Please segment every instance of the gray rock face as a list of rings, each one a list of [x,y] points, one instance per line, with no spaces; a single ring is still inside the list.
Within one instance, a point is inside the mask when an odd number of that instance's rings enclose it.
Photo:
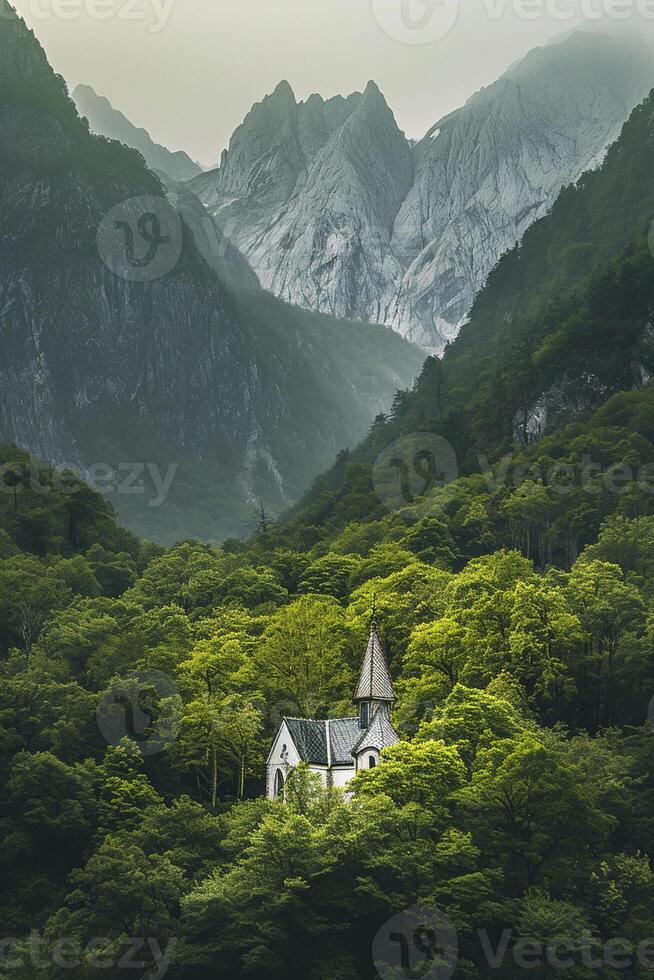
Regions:
[[[437,350],[454,338],[477,293],[502,254],[517,243],[529,226],[549,211],[561,189],[601,162],[607,148],[617,137],[632,108],[649,92],[654,76],[648,60],[639,56],[626,60],[619,44],[605,36],[581,33],[548,48],[535,50],[494,85],[474,96],[465,107],[438,123],[415,148],[416,181],[400,212],[394,230],[393,249],[404,263],[409,262],[396,299],[389,294],[386,321],[423,346],[434,344]]]
[[[241,257],[218,237],[200,240],[213,225],[192,193],[170,194],[184,220],[177,222],[180,254],[171,270],[139,281],[119,276],[102,261],[98,244],[98,227],[117,205],[144,195],[168,209],[161,183],[132,149],[89,135],[36,40],[20,19],[3,20],[0,29],[0,441],[13,442],[60,466],[72,465],[89,474],[97,464],[116,471],[137,461],[156,464],[162,473],[176,467],[176,480],[167,503],[153,511],[146,497],[125,495],[112,498],[123,521],[142,534],[167,542],[189,537],[216,539],[245,533],[253,505],[261,500],[271,514],[293,503],[342,448],[360,440],[377,412],[388,409],[396,388],[408,385],[420,368],[423,354],[388,329],[339,321],[289,306],[260,288]]]
[[[196,246],[209,266],[217,273],[223,283],[228,283],[248,289],[256,289],[260,287],[258,279],[251,266],[224,233],[218,222],[207,210],[196,195],[189,191],[184,183],[166,183],[168,201],[173,205],[193,234]]]
[[[245,242],[241,246],[260,278],[262,285],[300,305],[342,317],[365,317],[374,322],[384,322],[385,316],[382,299],[387,286],[386,264],[394,221],[412,183],[413,169],[410,150],[378,88],[371,82],[345,122],[324,144],[297,183],[295,192],[265,235]]]
[[[173,180],[187,181],[202,173],[202,168],[183,151],[174,152],[154,142],[146,130],[135,126],[105,98],[97,94],[91,86],[79,85],[71,94],[81,116],[86,117],[93,132],[111,139],[115,139],[140,152],[150,168]]]
[[[191,186],[259,276],[262,285],[292,303],[341,316],[385,323],[432,353],[441,353],[467,316],[475,295],[502,254],[517,243],[531,223],[546,214],[562,188],[599,163],[632,109],[652,87],[654,72],[646,53],[602,35],[579,33],[546,48],[535,50],[499,80],[439,123],[415,146],[405,139],[377,87],[371,82],[364,94],[324,101],[317,95],[298,105],[287,82],[253,109],[233,138],[217,170],[194,179]]]
[[[558,378],[538,398],[534,403],[521,409],[513,418],[513,439],[518,446],[525,447],[539,440],[550,431],[580,417],[586,417],[613,394],[615,390],[592,371],[576,372],[564,368]],[[652,379],[649,368],[638,359],[631,359],[624,377],[624,390],[636,391],[649,384]],[[654,328],[648,324],[641,339],[641,353],[646,355],[650,363],[654,357]]]

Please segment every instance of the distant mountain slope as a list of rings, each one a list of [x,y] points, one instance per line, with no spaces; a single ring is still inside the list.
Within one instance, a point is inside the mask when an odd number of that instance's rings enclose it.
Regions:
[[[146,130],[135,126],[105,98],[97,94],[92,87],[79,84],[71,94],[80,114],[88,119],[92,132],[119,141],[141,153],[150,169],[160,172],[173,180],[186,181],[202,173],[202,168],[197,164],[183,151],[174,152],[154,142]]]
[[[56,465],[75,465],[86,475],[99,463],[114,504],[127,525],[163,542],[191,536],[209,539],[245,533],[247,520],[260,499],[271,514],[293,501],[342,446],[359,441],[374,414],[390,402],[394,389],[411,381],[424,359],[419,351],[385,328],[339,322],[290,307],[259,289],[248,291],[234,285],[234,276],[219,277],[188,224],[182,222],[175,237],[181,253],[173,270],[150,281],[129,281],[109,270],[100,257],[96,240],[101,222],[116,205],[146,195],[165,208],[162,185],[134,150],[89,134],[60,78],[54,75],[39,44],[5,0],[0,0],[3,17],[0,33],[0,440],[16,443]],[[160,473],[176,473],[163,504],[152,486],[124,487],[125,475],[135,465],[156,464]]]
[[[229,239],[225,235],[216,218],[212,217],[196,195],[189,190],[187,184],[164,180],[168,199],[183,217],[184,221],[193,232],[195,242],[204,258],[212,269],[217,273],[223,282],[249,289],[259,288],[259,281],[251,266]]]
[[[490,87],[479,92],[461,109],[439,122],[414,149],[416,180],[394,226],[393,253],[410,260],[390,322],[400,330],[405,322],[416,325],[406,335],[423,344],[435,328],[445,341],[453,339],[471,307],[475,296],[503,253],[520,240],[529,226],[548,212],[561,190],[603,159],[607,147],[616,139],[629,114],[654,84],[654,68],[646,49],[631,49],[604,35],[576,33],[561,43],[535,50]]]
[[[440,353],[457,332],[492,267],[553,204],[560,190],[600,161],[631,111],[654,83],[654,69],[646,51],[599,34],[577,33],[561,42],[532,52],[495,83],[439,123],[415,147],[405,139],[377,87],[372,82],[364,93],[325,102],[318,95],[298,104],[287,82],[254,108],[234,135],[217,171],[196,177],[191,186],[255,269],[263,286],[299,305],[337,315],[385,323],[430,351]]]
[[[441,360],[429,358],[413,391],[397,396],[391,417],[378,420],[366,440],[319,481],[295,512],[297,522],[337,529],[352,520],[374,520],[386,511],[373,492],[370,469],[383,449],[412,433],[436,432],[452,444],[462,473],[479,473],[481,456],[491,463],[531,445],[565,425],[571,425],[566,452],[595,459],[603,454],[603,442],[575,441],[574,423],[584,423],[612,397],[644,388],[654,376],[654,239],[650,230],[654,213],[654,92],[633,113],[602,166],[562,192],[551,213],[530,228],[519,245],[503,257],[476,300],[469,321]],[[621,451],[624,463],[639,455],[638,432],[627,427],[612,459]],[[654,417],[646,414],[652,398],[647,395],[642,423],[654,441]]]

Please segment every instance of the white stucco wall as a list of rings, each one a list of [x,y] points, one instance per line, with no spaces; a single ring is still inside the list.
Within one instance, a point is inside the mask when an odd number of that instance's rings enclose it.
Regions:
[[[322,784],[325,788],[328,784],[328,771],[327,767],[313,765],[309,765],[310,770],[315,773],[320,777]]]
[[[267,763],[266,795],[270,799],[274,799],[275,791],[275,775],[280,768],[285,775],[287,766],[294,767],[299,763],[300,759],[285,721],[283,722],[270,752]]]
[[[344,788],[349,781],[355,776],[355,769],[354,764],[350,767],[342,768],[332,768],[332,783],[335,788]]]
[[[365,749],[357,755],[357,771],[371,768],[370,759],[375,758],[375,765],[379,765],[381,756],[379,751],[373,747],[369,749]]]

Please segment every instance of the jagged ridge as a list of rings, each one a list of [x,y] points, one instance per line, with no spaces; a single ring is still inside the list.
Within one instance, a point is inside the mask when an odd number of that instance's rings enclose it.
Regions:
[[[437,123],[421,142],[411,148],[374,82],[363,93],[326,102],[317,96],[298,104],[287,82],[253,109],[232,139],[217,171],[196,178],[192,187],[256,271],[263,285],[290,302],[338,315],[386,323],[432,352],[440,353],[456,335],[485,279],[503,253],[513,246],[533,222],[548,212],[562,188],[599,163],[632,109],[650,89],[654,76],[648,53],[601,35],[580,33],[531,54],[459,110]]]
[[[178,476],[166,507],[149,509],[146,496],[114,496],[122,517],[137,530],[163,540],[245,533],[249,506],[260,497],[272,511],[288,504],[341,447],[357,438],[398,385],[406,385],[420,366],[421,354],[385,329],[339,323],[292,308],[260,290],[244,292],[222,282],[198,253],[191,230],[184,224],[181,256],[173,272],[151,283],[128,282],[115,276],[101,261],[95,242],[99,223],[115,204],[139,195],[163,195],[162,185],[135,151],[90,134],[68,96],[64,82],[51,71],[44,52],[24,23],[12,14],[0,24],[0,435],[59,465],[77,465],[85,474],[93,463],[156,462],[164,471],[178,463]]]

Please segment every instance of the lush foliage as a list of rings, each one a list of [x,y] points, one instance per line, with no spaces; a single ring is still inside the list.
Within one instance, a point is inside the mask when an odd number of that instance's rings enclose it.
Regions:
[[[654,686],[653,605],[654,517],[622,505],[603,512],[604,493],[591,498],[600,533],[569,562],[553,563],[531,545],[536,526],[500,518],[500,500],[469,479],[434,494],[428,509],[325,530],[312,548],[292,544],[313,534],[312,517],[259,533],[248,547],[229,542],[221,549],[189,542],[167,551],[146,547],[117,528],[103,499],[14,450],[4,450],[0,522],[3,662],[0,690],[0,749],[5,777],[0,799],[6,929],[23,940],[11,949],[23,977],[36,976],[33,929],[47,957],[64,937],[84,951],[75,970],[49,961],[48,976],[93,976],[99,960],[118,978],[129,938],[151,937],[140,953],[142,976],[153,976],[168,951],[171,977],[372,978],[371,946],[378,928],[396,912],[418,903],[445,911],[458,929],[461,977],[490,976],[478,930],[495,949],[504,929],[512,929],[501,976],[522,975],[511,954],[522,937],[547,943],[565,934],[576,977],[591,976],[581,952],[618,936],[636,945],[651,934],[654,772],[647,704]],[[396,725],[403,738],[379,767],[357,777],[349,804],[298,769],[286,805],[262,799],[263,761],[281,714],[346,714],[374,600],[397,687]],[[649,417],[643,393],[604,410],[628,422]],[[549,454],[569,446],[570,432],[539,448]]]

